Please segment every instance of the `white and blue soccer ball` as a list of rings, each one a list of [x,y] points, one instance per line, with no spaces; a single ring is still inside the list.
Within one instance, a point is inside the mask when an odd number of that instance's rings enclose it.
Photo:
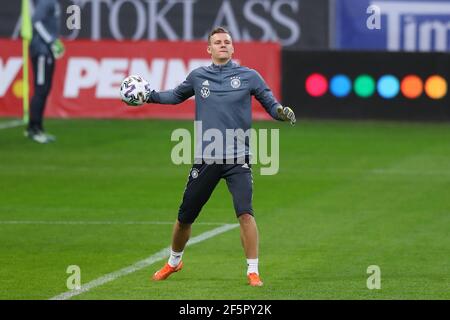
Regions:
[[[144,104],[148,100],[150,93],[150,85],[145,79],[138,75],[130,75],[123,80],[120,88],[120,92],[121,98],[127,105],[132,106],[139,106]]]

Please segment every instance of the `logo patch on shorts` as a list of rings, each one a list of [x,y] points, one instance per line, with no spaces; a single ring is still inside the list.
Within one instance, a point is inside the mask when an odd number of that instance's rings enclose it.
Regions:
[[[194,168],[191,170],[191,176],[194,180],[195,179],[197,178],[199,173],[198,169]]]

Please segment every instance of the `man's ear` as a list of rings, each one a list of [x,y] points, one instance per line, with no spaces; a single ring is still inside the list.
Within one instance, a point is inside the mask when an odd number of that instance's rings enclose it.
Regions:
[[[211,54],[211,48],[208,44],[207,49],[207,53],[210,54]]]

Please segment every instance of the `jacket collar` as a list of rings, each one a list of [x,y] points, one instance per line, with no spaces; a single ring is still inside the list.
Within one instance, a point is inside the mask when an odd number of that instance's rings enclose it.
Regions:
[[[230,59],[227,63],[222,65],[218,65],[213,63],[211,64],[211,68],[214,70],[225,70],[230,69],[236,66],[236,63],[235,63]]]

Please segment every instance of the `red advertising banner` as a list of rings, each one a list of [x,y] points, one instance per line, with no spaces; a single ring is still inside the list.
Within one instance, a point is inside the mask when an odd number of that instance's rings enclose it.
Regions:
[[[176,106],[152,104],[141,107],[128,107],[120,100],[119,89],[121,81],[130,74],[138,74],[145,78],[156,91],[172,89],[186,78],[190,71],[198,67],[212,64],[204,42],[179,42],[159,41],[155,42],[141,41],[136,42],[126,41],[122,42],[112,41],[77,41],[66,41],[66,55],[57,61],[51,94],[48,99],[45,112],[47,117],[74,118],[78,117],[97,118],[173,118],[194,119],[195,104],[192,98]],[[0,40],[0,116],[22,116],[22,71],[21,42],[12,40]],[[280,92],[280,46],[275,43],[244,43],[235,43],[235,53],[234,60],[243,65],[257,70],[263,77],[277,99],[281,99]],[[254,119],[269,119],[270,117],[254,98],[252,107]]]

